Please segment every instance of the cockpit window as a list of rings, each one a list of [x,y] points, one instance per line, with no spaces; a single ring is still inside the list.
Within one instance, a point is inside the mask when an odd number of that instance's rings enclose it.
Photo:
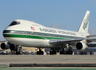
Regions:
[[[21,23],[17,21],[13,21],[9,26],[11,26],[16,25]]]

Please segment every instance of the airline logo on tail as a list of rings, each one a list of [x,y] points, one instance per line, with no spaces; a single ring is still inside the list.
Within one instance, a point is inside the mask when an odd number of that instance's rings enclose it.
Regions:
[[[78,31],[79,32],[88,33],[89,20],[90,11],[87,11],[85,15],[81,25]]]
[[[84,31],[87,27],[88,23],[89,22],[85,22],[83,26]]]

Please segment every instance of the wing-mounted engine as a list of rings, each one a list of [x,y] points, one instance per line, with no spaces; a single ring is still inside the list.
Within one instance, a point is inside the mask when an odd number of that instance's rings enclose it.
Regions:
[[[14,44],[10,44],[10,49],[11,51],[15,51],[16,50],[16,46]]]
[[[16,46],[15,45],[8,42],[3,42],[5,43],[1,43],[1,49],[6,50],[6,49],[10,49],[11,51],[16,50]]]
[[[10,48],[10,43],[6,42],[2,43],[1,44],[1,49],[5,49],[3,50],[8,49]]]
[[[85,43],[81,42],[79,42],[76,44],[76,48],[79,50],[84,50],[88,47]]]

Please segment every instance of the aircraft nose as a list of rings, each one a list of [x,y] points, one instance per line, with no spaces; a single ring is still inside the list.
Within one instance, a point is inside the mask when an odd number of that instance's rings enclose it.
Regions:
[[[7,29],[6,31],[5,29],[2,33],[4,38],[5,36],[6,38],[6,33],[8,33]]]
[[[4,32],[5,34],[5,29],[2,34],[3,34],[3,37],[5,37]]]
[[[3,34],[6,32],[4,29]]]

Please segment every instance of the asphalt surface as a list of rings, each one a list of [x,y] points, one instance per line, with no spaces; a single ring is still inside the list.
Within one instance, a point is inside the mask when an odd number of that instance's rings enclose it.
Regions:
[[[0,70],[96,70],[96,68],[0,68]]]
[[[84,64],[82,63],[92,64],[96,64],[96,55],[0,55],[0,64],[12,64],[10,63],[21,64],[22,63],[27,64],[31,63],[32,65],[32,63],[43,64],[52,64],[50,63],[55,64],[59,63],[57,64],[63,64],[61,63],[66,64],[70,64],[75,63],[73,64],[79,63],[77,64],[81,63]]]

